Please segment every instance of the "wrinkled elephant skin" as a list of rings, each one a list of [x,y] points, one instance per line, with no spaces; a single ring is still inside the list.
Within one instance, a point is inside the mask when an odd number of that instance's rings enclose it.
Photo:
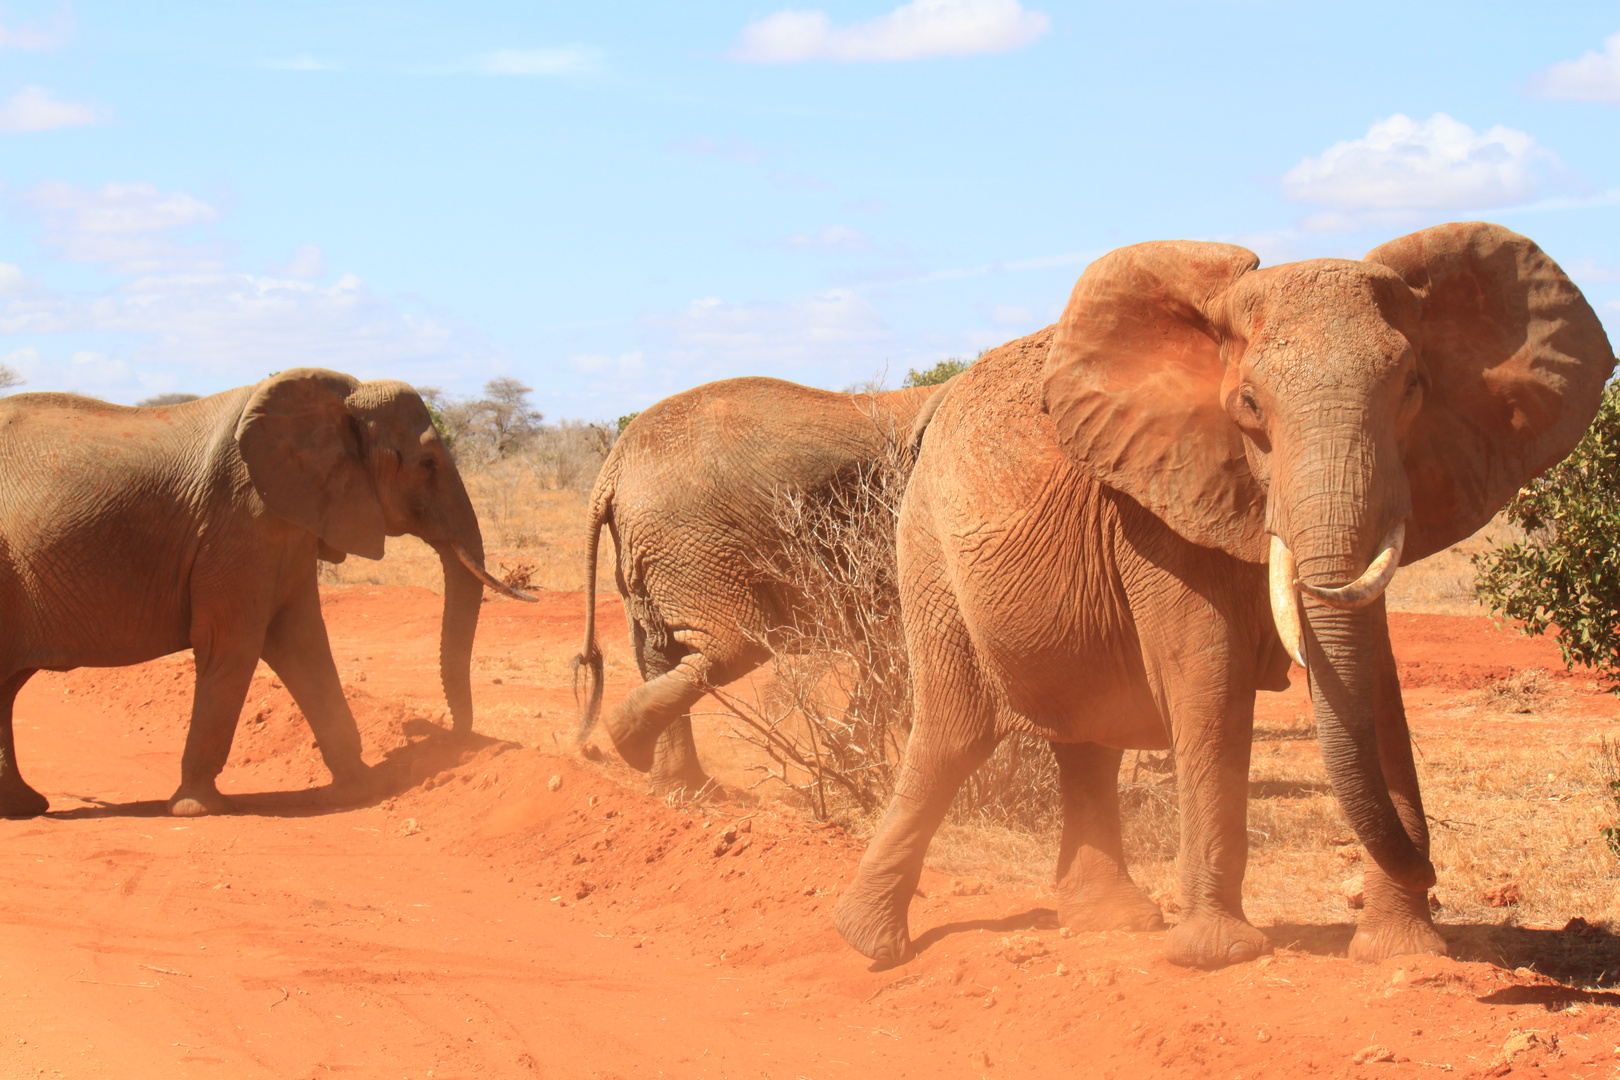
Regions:
[[[1576,287],[1534,243],[1496,225],[1465,223],[1434,227],[1385,244],[1361,260],[1320,259],[1260,269],[1253,253],[1227,244],[1147,243],[1109,253],[1084,271],[1057,325],[989,353],[963,375],[930,424],[902,506],[897,541],[902,606],[915,686],[915,724],[893,800],[834,919],[849,943],[882,963],[904,958],[911,946],[905,915],[929,841],[960,783],[1010,730],[1034,732],[1058,745],[1065,813],[1059,916],[1084,929],[1151,925],[1147,900],[1130,881],[1119,842],[1116,776],[1119,748],[1174,749],[1181,811],[1181,920],[1167,938],[1169,960],[1207,968],[1254,958],[1270,948],[1242,911],[1248,773],[1255,691],[1286,687],[1290,650],[1306,665],[1326,771],[1373,864],[1352,955],[1368,961],[1408,952],[1445,952],[1424,900],[1435,874],[1381,593],[1396,565],[1424,557],[1478,530],[1524,483],[1567,455],[1589,424],[1615,360],[1600,323]]]
[[[768,378],[741,378],[706,384],[664,400],[637,415],[617,441],[593,488],[587,530],[587,637],[576,663],[589,685],[579,735],[583,742],[600,710],[603,672],[594,630],[596,555],[604,525],[612,536],[633,653],[644,682],[604,718],[605,728],[626,763],[652,774],[656,789],[698,791],[708,783],[693,740],[689,710],[710,687],[723,687],[766,662],[765,632],[800,626],[804,603],[766,573],[788,542],[774,512],[778,491],[798,491],[814,498],[892,455],[909,468],[910,445],[950,384],[876,393],[835,393]]]
[[[481,600],[482,542],[473,505],[420,397],[402,382],[365,382],[321,369],[293,369],[253,385],[170,407],[128,408],[66,394],[21,394],[0,401],[0,457],[12,464],[0,476],[0,746],[0,815],[25,816],[45,812],[48,802],[24,782],[16,760],[11,717],[16,693],[37,670],[131,665],[190,647],[195,656],[196,678],[192,714],[171,813],[181,816],[231,812],[235,804],[216,787],[255,667],[261,658],[277,673],[308,720],[341,801],[361,801],[378,791],[375,777],[362,759],[359,733],[341,687],[322,618],[316,581],[317,559],[382,558],[385,537],[413,533],[440,549],[446,581],[441,675],[458,731],[471,728],[470,655]]]

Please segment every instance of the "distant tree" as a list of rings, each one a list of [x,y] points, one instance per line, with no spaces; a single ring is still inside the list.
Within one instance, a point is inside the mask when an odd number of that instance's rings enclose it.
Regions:
[[[637,411],[620,416],[617,420],[617,434],[622,435],[625,430],[634,419],[641,414]]]
[[[1577,663],[1597,667],[1610,682],[1609,690],[1620,692],[1620,547],[1614,540],[1620,533],[1620,383],[1611,383],[1605,390],[1596,419],[1580,443],[1565,460],[1523,488],[1505,510],[1506,516],[1526,532],[1526,539],[1474,556],[1477,596],[1499,614],[1520,622],[1524,634],[1539,635],[1557,626],[1559,646],[1567,666]]]
[[[941,384],[966,370],[972,362],[955,356],[938,362],[934,365],[921,371],[910,369],[902,385],[903,388],[908,388]],[[982,349],[979,355],[983,356]]]
[[[0,391],[24,384],[26,380],[15,370],[7,365],[0,364]]]
[[[166,392],[149,397],[136,402],[137,407],[152,407],[174,405],[196,400],[199,400],[199,395],[183,392]]]
[[[453,447],[454,436],[445,414],[447,400],[442,388],[431,386],[416,387],[418,394],[422,399],[428,411],[432,422],[442,442],[448,447]]]

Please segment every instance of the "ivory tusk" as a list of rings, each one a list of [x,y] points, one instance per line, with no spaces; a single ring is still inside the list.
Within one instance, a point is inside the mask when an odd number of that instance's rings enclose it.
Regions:
[[[1270,601],[1274,623],[1285,650],[1301,667],[1305,666],[1302,650],[1302,619],[1300,599],[1296,588],[1297,566],[1293,554],[1281,538],[1273,534],[1271,538],[1269,569]]]
[[[510,587],[496,579],[481,565],[468,554],[459,543],[451,541],[450,545],[455,554],[467,569],[485,585],[501,594],[513,599],[529,602],[538,602],[538,598],[528,593]]]
[[[1360,610],[1375,601],[1386,589],[1398,568],[1404,542],[1406,523],[1404,518],[1394,524],[1381,542],[1379,551],[1366,570],[1357,580],[1338,588],[1321,588],[1302,581],[1297,583],[1300,589],[1328,606],[1347,611]]]

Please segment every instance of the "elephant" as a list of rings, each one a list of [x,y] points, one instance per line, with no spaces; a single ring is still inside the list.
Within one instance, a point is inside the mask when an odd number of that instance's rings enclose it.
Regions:
[[[1364,909],[1348,952],[1361,960],[1446,951],[1426,904],[1435,874],[1382,595],[1396,569],[1475,533],[1525,483],[1566,456],[1591,422],[1615,360],[1602,326],[1575,284],[1533,242],[1498,225],[1454,222],[1399,237],[1358,260],[1316,259],[1267,267],[1241,246],[1200,242],[1151,242],[1111,251],[1085,269],[1056,325],[993,351],[962,376],[926,431],[896,527],[902,613],[914,680],[914,725],[892,799],[833,918],[844,939],[881,965],[903,962],[912,951],[906,916],[929,843],[961,781],[1013,730],[1050,740],[1058,754],[1064,821],[1059,857],[1058,919],[1077,930],[1161,926],[1159,910],[1130,878],[1120,843],[1117,773],[1122,750],[1173,748],[1181,809],[1179,871],[1182,914],[1164,946],[1172,963],[1211,968],[1255,958],[1271,947],[1242,910],[1249,761],[1256,690],[1286,689],[1291,657],[1305,668],[1326,771],[1341,808],[1369,854]]]
[[[376,789],[331,653],[316,586],[317,559],[382,558],[385,537],[414,533],[437,549],[445,575],[440,674],[457,733],[472,730],[470,659],[484,585],[515,596],[484,569],[480,525],[460,477],[419,395],[403,382],[358,380],[333,371],[303,368],[183,404],[137,409],[61,393],[26,393],[0,401],[0,595],[0,815],[15,817],[45,813],[49,801],[24,781],[16,758],[12,720],[16,694],[36,671],[137,664],[189,647],[196,664],[194,696],[178,787],[167,806],[176,817],[230,812],[235,804],[216,787],[256,665],[261,658],[276,672],[308,720],[340,799],[359,800]]]
[[[634,656],[644,683],[607,714],[605,726],[619,754],[663,790],[698,792],[709,782],[695,751],[689,710],[710,687],[721,687],[746,675],[770,658],[763,635],[803,619],[802,604],[765,571],[786,540],[772,510],[777,490],[824,491],[895,451],[909,468],[909,450],[952,383],[867,394],[830,392],[768,377],[721,380],[669,397],[636,416],[616,442],[593,488],[588,511],[585,646],[574,662],[588,683],[578,739],[583,744],[602,707],[602,659],[595,632],[597,555],[602,527],[609,528],[617,556],[617,588],[624,602]]]

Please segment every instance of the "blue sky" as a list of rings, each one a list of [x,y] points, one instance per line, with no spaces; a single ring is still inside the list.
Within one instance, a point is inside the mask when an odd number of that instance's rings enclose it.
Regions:
[[[495,374],[524,379],[548,417],[609,418],[708,379],[760,373],[836,388],[998,344],[1051,322],[1087,261],[1120,244],[1174,237],[1245,243],[1268,263],[1325,255],[1357,257],[1387,239],[1441,221],[1486,218],[1530,234],[1572,273],[1620,341],[1620,5],[1604,4],[1057,3],[1040,0],[883,0],[790,4],[222,2],[11,2],[0,4],[0,361],[25,375],[28,389],[68,389],[127,403],[168,389],[210,393],[288,366],[317,365],[470,393]]]

